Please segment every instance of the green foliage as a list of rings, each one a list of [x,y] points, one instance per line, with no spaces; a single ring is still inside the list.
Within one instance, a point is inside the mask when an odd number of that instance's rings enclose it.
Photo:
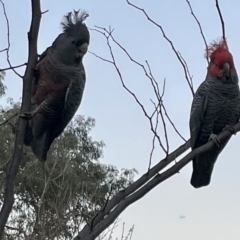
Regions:
[[[26,147],[25,152],[17,178],[15,190],[15,197],[16,199],[12,213],[9,220],[5,238],[8,239],[71,239],[73,235],[77,233],[83,223],[87,221],[95,212],[101,208],[109,197],[132,182],[136,170],[123,170],[120,172],[113,166],[100,163],[99,159],[103,156],[104,143],[101,141],[94,141],[90,135],[90,132],[95,125],[95,120],[89,117],[85,119],[83,116],[77,116],[70,124],[61,136],[56,139],[49,152],[47,161],[44,165],[36,159],[30,149]],[[0,151],[0,169],[2,169],[0,176],[1,196],[0,200],[2,203],[3,197],[3,185],[5,176],[4,169],[9,161],[13,147],[15,118],[0,127],[1,136]],[[10,99],[10,108],[4,109],[0,116],[0,123],[4,121],[19,111],[19,103],[15,103]]]
[[[0,73],[0,97],[4,95],[5,93],[6,87],[3,83],[4,77],[5,77],[5,73],[6,72],[2,71]]]

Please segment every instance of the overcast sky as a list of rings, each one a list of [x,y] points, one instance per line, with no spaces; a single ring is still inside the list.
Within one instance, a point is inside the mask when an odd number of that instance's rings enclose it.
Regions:
[[[240,154],[238,150],[240,145],[240,134],[233,137],[218,159],[214,171],[211,184],[207,187],[195,190],[190,184],[192,168],[190,163],[176,175],[159,185],[142,199],[128,208],[120,217],[126,224],[125,228],[135,227],[132,240],[203,240],[227,240],[240,240],[240,210],[239,206],[240,198]],[[49,10],[42,18],[39,36],[38,49],[39,53],[45,50],[61,32],[60,22],[65,14],[73,9],[81,8],[87,10],[91,16],[85,21],[88,27],[98,26],[107,28],[111,25],[114,29],[114,37],[128,50],[132,57],[142,63],[146,60],[150,63],[152,71],[160,86],[166,77],[166,90],[164,98],[164,103],[173,122],[184,137],[189,139],[189,129],[188,124],[192,96],[184,76],[183,70],[169,44],[163,37],[158,28],[148,21],[142,13],[131,7],[123,0],[49,0],[42,0],[42,11]],[[82,103],[77,113],[83,115],[92,117],[96,119],[96,126],[92,133],[93,139],[105,141],[106,145],[102,161],[107,164],[115,165],[119,168],[136,168],[139,172],[138,178],[147,170],[152,141],[152,135],[148,121],[132,97],[125,91],[115,70],[110,64],[100,60],[89,53],[84,57],[84,63],[87,75],[87,82]],[[204,56],[204,44],[197,25],[190,13],[186,0],[167,0],[163,1],[151,0],[131,0],[138,6],[145,9],[154,20],[162,25],[167,35],[173,42],[187,62],[194,81],[195,90],[205,78],[207,65]],[[12,65],[18,65],[27,61],[27,37],[31,16],[31,8],[30,1],[6,0],[5,4],[10,24],[10,35],[11,45],[10,56]],[[155,99],[152,88],[142,69],[130,62],[124,53],[113,45],[116,60],[126,84],[137,96],[150,113],[153,107],[150,99]],[[240,47],[239,18],[240,1],[233,1],[221,0],[220,4],[225,21],[229,47],[234,57],[236,69],[240,69]],[[201,24],[208,43],[221,37],[221,27],[214,0],[202,0],[190,2]],[[14,74],[7,71],[6,82],[8,89],[6,97],[0,100],[0,104],[4,105],[8,96],[17,101],[21,97],[22,81]],[[110,59],[109,51],[104,38],[98,33],[91,31],[91,40],[89,50],[105,58]],[[1,33],[0,50],[7,46],[6,25],[1,8],[0,13],[0,25]],[[170,149],[174,150],[183,142],[168,125]],[[157,149],[151,164],[155,164],[165,156],[161,150]],[[5,53],[0,53],[0,67],[7,67]],[[120,238],[121,227],[115,230],[114,236]],[[181,220],[180,215],[187,216]],[[19,69],[19,73],[23,73],[23,69]],[[161,129],[158,133],[163,137]]]

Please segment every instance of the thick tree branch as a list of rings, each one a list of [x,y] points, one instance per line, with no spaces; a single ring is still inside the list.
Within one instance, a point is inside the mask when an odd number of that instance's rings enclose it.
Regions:
[[[124,190],[123,190],[118,193],[110,200],[105,208],[103,212],[98,212],[95,217],[95,221],[92,232],[86,224],[85,226],[75,239],[78,240],[93,240],[105,229],[112,224],[117,217],[130,205],[141,198],[151,190],[159,184],[174,175],[194,158],[198,155],[210,150],[214,147],[214,142],[210,141],[204,145],[194,150],[189,153],[173,166],[168,169],[162,173],[158,173],[168,165],[179,156],[187,150],[190,146],[190,139],[188,141],[166,157],[166,158],[161,160],[158,164],[153,167],[147,172],[139,179]],[[218,136],[220,142],[224,142],[224,141],[233,134],[229,131],[224,129]],[[240,132],[240,121],[233,127],[235,132]]]
[[[17,124],[15,138],[14,148],[12,157],[8,166],[6,177],[6,184],[5,188],[4,201],[0,214],[0,239],[3,233],[3,232],[14,202],[14,188],[16,176],[20,165],[23,154],[23,143],[27,120],[19,117]],[[29,111],[31,106],[31,84],[33,77],[34,72],[33,71],[37,61],[37,40],[41,17],[40,0],[31,0],[32,8],[32,19],[29,34],[28,32],[29,46],[29,51],[28,62],[23,79],[23,97],[21,109],[21,113]]]

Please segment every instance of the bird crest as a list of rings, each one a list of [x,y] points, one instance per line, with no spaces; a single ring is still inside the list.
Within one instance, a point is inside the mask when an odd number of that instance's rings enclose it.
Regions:
[[[79,11],[73,10],[73,12],[69,12],[66,16],[65,14],[63,21],[62,20],[61,25],[63,29],[63,31],[67,33],[67,32],[71,31],[71,29],[75,26],[79,24],[83,24],[83,23],[88,16],[89,18],[89,14],[85,11],[83,11],[77,10]]]
[[[233,60],[232,56],[228,49],[228,46],[226,40],[221,39],[217,41],[212,41],[207,47],[205,54],[206,59],[207,58],[210,58],[211,61],[218,60],[219,62],[219,60],[224,63],[225,62],[232,62]]]

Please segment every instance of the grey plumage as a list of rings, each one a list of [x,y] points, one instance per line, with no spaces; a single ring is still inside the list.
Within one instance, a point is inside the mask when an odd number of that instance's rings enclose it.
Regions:
[[[25,137],[25,144],[31,147],[33,152],[38,159],[42,161],[46,160],[48,150],[54,139],[60,135],[74,115],[78,108],[81,102],[84,90],[86,78],[85,71],[82,61],[83,57],[87,51],[90,39],[89,31],[83,22],[87,16],[86,12],[74,11],[73,13],[69,13],[64,17],[64,21],[61,23],[63,27],[63,33],[59,35],[50,47],[42,54],[36,67],[36,75],[33,81],[32,92],[32,118],[29,120]]]
[[[192,150],[207,143],[211,134],[218,134],[228,125],[233,125],[239,121],[240,111],[240,98],[237,73],[235,69],[232,57],[227,48],[226,42],[223,41],[218,44],[215,44],[210,55],[211,61],[208,68],[208,72],[205,81],[201,84],[197,90],[192,103],[190,119],[191,144]],[[192,185],[197,188],[210,184],[213,168],[218,156],[226,145],[230,138],[224,142],[221,142],[219,148],[216,144],[213,149],[198,156],[193,161],[193,171],[191,181]]]

